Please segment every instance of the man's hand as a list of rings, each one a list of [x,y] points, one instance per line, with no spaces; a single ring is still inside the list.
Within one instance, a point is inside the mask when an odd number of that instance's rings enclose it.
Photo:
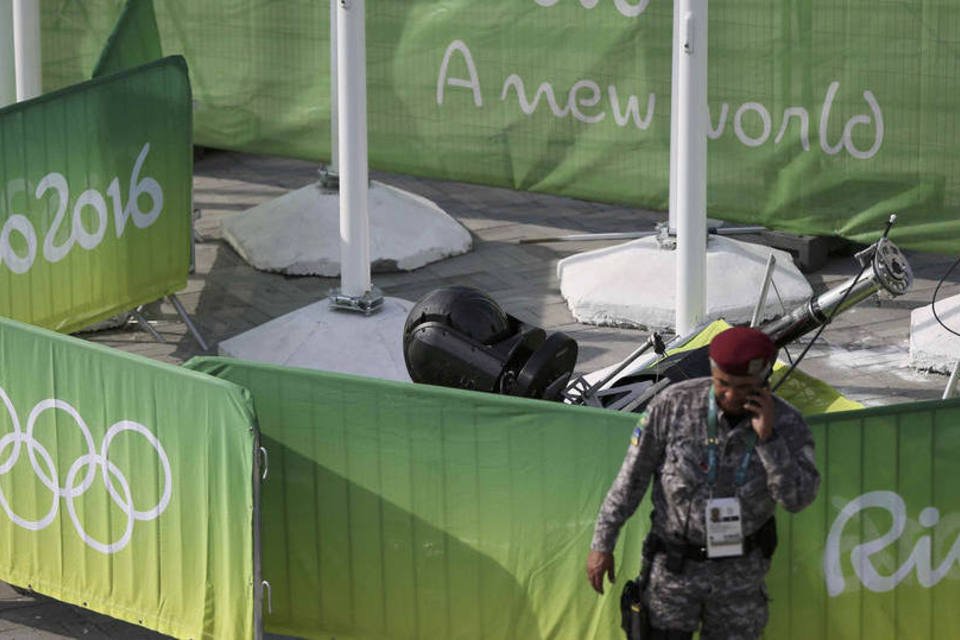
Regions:
[[[775,414],[774,403],[770,389],[767,387],[760,387],[748,396],[743,408],[752,413],[751,423],[752,427],[756,433],[759,441],[764,442],[772,435],[775,422]]]
[[[604,574],[608,576],[611,583],[615,582],[614,563],[614,558],[612,554],[604,552],[591,550],[587,560],[587,571],[588,579],[593,589],[603,595]]]

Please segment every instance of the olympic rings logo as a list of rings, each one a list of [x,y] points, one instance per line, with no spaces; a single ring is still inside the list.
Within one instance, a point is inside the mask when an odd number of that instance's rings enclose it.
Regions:
[[[0,438],[0,476],[7,474],[18,461],[23,448],[35,473],[43,485],[52,492],[53,498],[49,511],[40,520],[28,520],[16,514],[0,488],[0,505],[15,524],[26,529],[36,531],[44,529],[51,524],[57,515],[61,498],[65,501],[69,516],[78,534],[87,545],[104,554],[113,554],[125,548],[131,539],[135,521],[156,520],[169,504],[172,491],[172,476],[168,457],[159,441],[149,429],[140,423],[124,420],[115,423],[107,430],[98,453],[89,429],[77,410],[67,402],[53,398],[42,400],[34,406],[27,419],[26,430],[22,429],[16,410],[4,389],[0,386],[0,400],[5,405],[13,425],[13,431]],[[109,458],[110,446],[116,436],[126,430],[140,434],[155,450],[163,469],[164,485],[162,494],[156,505],[143,511],[135,509],[129,482],[124,474]],[[71,465],[61,487],[55,462],[48,450],[34,438],[33,432],[38,418],[45,411],[59,410],[71,416],[80,430],[86,444],[87,453],[77,458]],[[97,467],[101,470],[102,479],[114,504],[126,515],[126,525],[123,533],[117,541],[105,543],[97,540],[86,532],[77,515],[74,501],[90,488],[95,479]],[[7,450],[12,447],[12,451],[4,460]],[[82,471],[82,481],[76,482]]]

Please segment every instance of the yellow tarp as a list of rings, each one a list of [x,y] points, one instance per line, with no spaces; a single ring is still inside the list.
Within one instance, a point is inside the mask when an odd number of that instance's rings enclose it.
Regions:
[[[777,395],[794,405],[802,414],[807,415],[862,409],[863,405],[845,397],[828,384],[797,369],[777,391]],[[715,320],[682,346],[669,350],[668,354],[677,353],[695,349],[709,344],[713,337],[732,326],[723,320]],[[774,387],[789,368],[788,364],[778,360],[775,364],[770,384]]]

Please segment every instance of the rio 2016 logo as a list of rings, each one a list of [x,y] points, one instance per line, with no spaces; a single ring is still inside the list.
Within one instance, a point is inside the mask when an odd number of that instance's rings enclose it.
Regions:
[[[893,590],[913,572],[918,583],[925,588],[931,588],[945,578],[960,561],[960,538],[956,538],[938,565],[934,560],[933,537],[929,532],[918,536],[912,550],[901,564],[890,572],[888,549],[896,546],[909,526],[914,531],[930,530],[942,522],[939,509],[929,506],[920,511],[916,524],[908,520],[906,503],[899,494],[891,491],[871,491],[846,503],[830,528],[823,557],[823,567],[828,595],[834,598],[848,589],[842,563],[843,549],[849,548],[850,564],[860,583],[868,590],[881,593]],[[886,532],[869,541],[851,545],[853,541],[860,542],[853,536],[844,537],[844,530],[848,523],[859,519],[864,511],[874,509],[885,511],[892,524]],[[950,536],[941,531],[940,538],[949,540]],[[887,571],[878,570],[879,565]]]
[[[0,399],[8,413],[14,430],[0,438],[0,476],[9,474],[24,453],[38,479],[52,494],[50,509],[38,520],[30,520],[17,514],[0,488],[0,506],[15,524],[28,530],[39,531],[49,526],[57,516],[61,499],[65,502],[67,511],[77,533],[87,545],[104,554],[114,554],[127,546],[131,540],[135,521],[149,521],[157,519],[169,505],[173,487],[171,470],[168,456],[156,436],[143,424],[127,420],[119,421],[108,428],[99,449],[95,447],[92,435],[84,420],[74,407],[65,401],[53,398],[42,400],[35,405],[28,415],[26,427],[22,428],[16,409],[4,389],[0,386]],[[109,457],[111,444],[116,436],[127,431],[136,433],[144,438],[155,451],[162,469],[163,489],[156,504],[144,510],[136,510],[129,480],[125,474]],[[73,419],[80,431],[86,446],[86,453],[72,462],[61,487],[56,462],[50,452],[33,436],[37,420],[44,412],[54,410],[64,412]],[[77,513],[75,501],[93,485],[98,467],[110,498],[126,517],[123,534],[116,541],[104,542],[94,539],[85,529]]]
[[[109,217],[107,201],[102,193],[94,188],[85,189],[75,200],[68,221],[69,189],[66,177],[58,172],[51,172],[40,178],[33,196],[40,201],[50,192],[58,205],[53,220],[42,241],[42,257],[51,264],[64,260],[76,244],[86,250],[93,250],[102,242],[107,232]],[[141,230],[153,224],[162,212],[164,200],[162,186],[152,177],[139,177],[151,145],[145,143],[139,153],[130,176],[127,202],[123,204],[119,178],[114,176],[105,193],[111,201],[116,238],[122,237],[128,219]],[[38,234],[33,224],[25,214],[11,211],[14,194],[27,191],[25,179],[12,180],[7,186],[5,207],[9,215],[0,229],[0,266],[6,266],[12,273],[25,274],[33,266],[40,250]],[[96,226],[91,230],[85,227],[82,215],[87,207],[95,213]],[[143,194],[150,197],[150,208],[146,211],[140,210],[140,199]],[[19,246],[15,250],[12,235],[19,235]],[[64,239],[57,238],[64,235],[59,231],[66,225],[69,231]]]

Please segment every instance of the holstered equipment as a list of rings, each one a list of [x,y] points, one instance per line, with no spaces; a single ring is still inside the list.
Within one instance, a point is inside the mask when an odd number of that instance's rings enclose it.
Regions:
[[[621,612],[621,627],[625,632],[627,640],[645,640],[648,636],[646,632],[649,627],[649,623],[646,611],[641,601],[643,590],[641,585],[643,581],[642,576],[634,580],[627,581],[621,594],[620,604]]]
[[[650,630],[648,613],[642,601],[643,594],[649,582],[655,551],[652,541],[655,537],[651,530],[644,542],[642,554],[643,558],[641,572],[636,580],[627,581],[622,592],[620,601],[621,615],[621,627],[625,632],[627,640],[650,640]]]

